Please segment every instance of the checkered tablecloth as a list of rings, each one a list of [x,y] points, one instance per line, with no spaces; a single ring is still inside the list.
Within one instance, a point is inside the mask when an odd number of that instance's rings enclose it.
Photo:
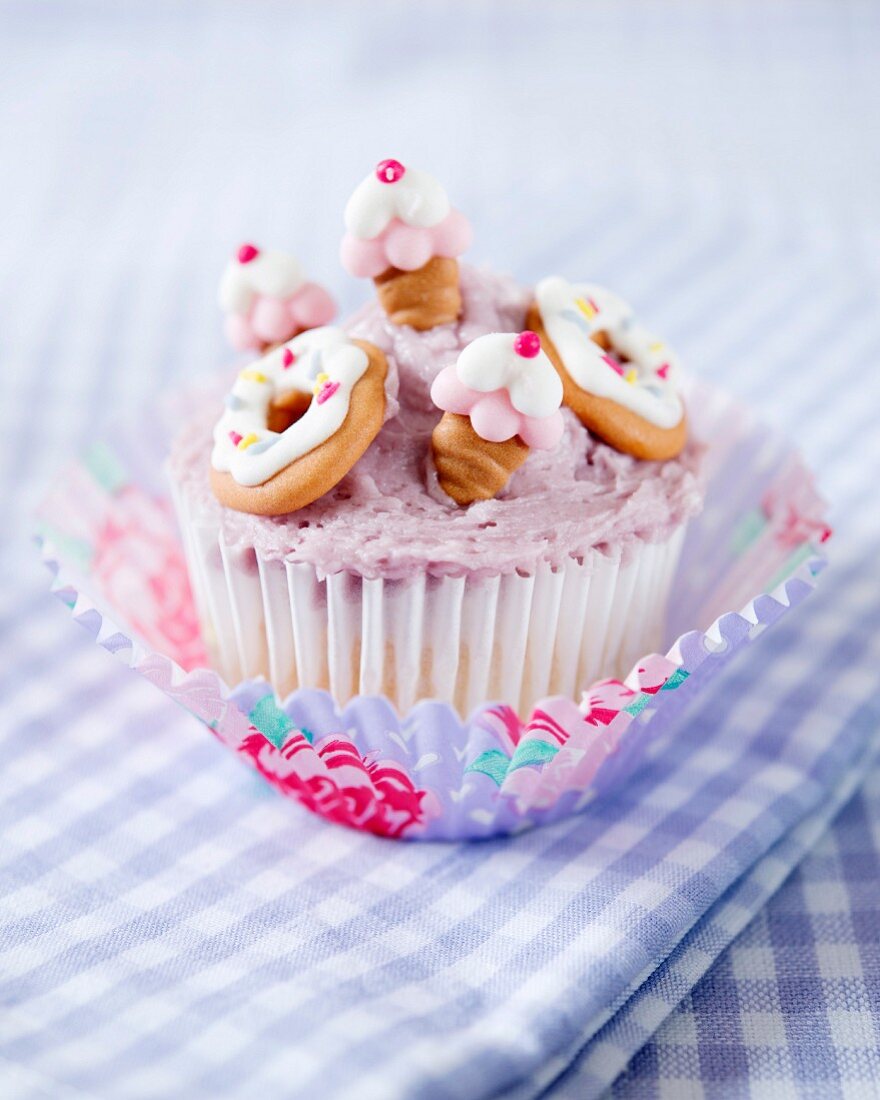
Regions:
[[[303,1096],[401,1098],[648,1096],[863,1096],[879,1089],[880,785],[877,778],[880,609],[878,508],[880,348],[877,13],[863,4],[734,7],[550,4],[302,5],[97,6],[4,4],[0,60],[1,197],[6,214],[0,278],[0,487],[9,536],[0,548],[0,1085],[3,1097]],[[27,515],[62,458],[97,437],[116,412],[147,405],[156,390],[223,361],[213,289],[228,248],[245,236],[293,247],[349,307],[366,291],[339,277],[335,255],[343,199],[368,162],[392,152],[434,168],[478,226],[474,255],[531,279],[555,269],[618,286],[679,349],[692,370],[734,391],[799,440],[834,507],[834,563],[814,596],[745,654],[686,714],[677,733],[613,801],[594,804],[581,818],[514,839],[470,846],[394,845],[323,825],[272,794],[184,714],[93,646],[52,599],[26,536]]]
[[[629,1064],[612,1089],[615,1097],[687,1096],[701,1093],[694,1083],[703,1082],[706,1093],[777,1097],[869,1097],[880,1090],[880,933],[877,916],[878,879],[880,875],[880,771],[877,767],[785,884]],[[788,843],[814,843],[814,829]]]

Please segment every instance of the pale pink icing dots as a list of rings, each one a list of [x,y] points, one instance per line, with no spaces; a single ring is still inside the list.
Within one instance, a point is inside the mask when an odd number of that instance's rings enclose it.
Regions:
[[[445,191],[434,177],[415,169],[407,168],[398,161],[389,159],[380,162],[375,171],[365,178],[352,194],[345,211],[346,232],[341,245],[341,263],[355,277],[374,277],[391,267],[409,271],[419,269],[435,257],[456,258],[468,248],[472,239],[471,225],[462,213],[451,207]]]
[[[331,295],[319,285],[305,280],[299,264],[292,256],[277,251],[261,250],[252,244],[242,244],[227,266],[221,282],[219,296],[221,307],[226,312],[225,331],[228,339],[236,350],[264,350],[267,345],[287,341],[303,330],[324,326],[335,317],[336,307]]]
[[[546,354],[541,350],[539,336],[527,331],[519,334],[492,333],[479,337],[466,346],[455,363],[444,368],[436,377],[431,388],[431,398],[437,407],[447,412],[468,416],[477,435],[490,442],[502,442],[517,436],[532,449],[553,450],[559,443],[565,428],[560,408],[562,401],[562,386],[558,374]]]

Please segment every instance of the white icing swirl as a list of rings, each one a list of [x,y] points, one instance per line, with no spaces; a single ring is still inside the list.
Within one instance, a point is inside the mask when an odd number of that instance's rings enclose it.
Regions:
[[[543,350],[532,356],[519,355],[515,349],[515,337],[510,334],[492,333],[475,339],[463,349],[456,363],[457,376],[463,385],[483,393],[505,389],[515,410],[529,417],[543,418],[552,415],[561,405],[563,393],[560,376]]]
[[[570,283],[560,276],[550,276],[536,286],[536,299],[545,329],[573,381],[582,389],[596,396],[611,399],[661,428],[674,428],[682,419],[684,408],[677,390],[680,363],[672,350],[641,326],[628,303],[603,287],[586,283]],[[607,334],[614,350],[609,355],[591,336],[600,332]]]
[[[256,295],[282,299],[294,294],[304,283],[304,276],[301,266],[293,256],[279,251],[254,249],[255,255],[245,261],[235,258],[228,262],[221,280],[218,297],[221,308],[227,313],[246,314]]]
[[[450,213],[450,202],[442,185],[432,175],[413,168],[406,168],[401,177],[391,182],[379,179],[375,171],[370,173],[357,187],[347,202],[344,217],[347,231],[356,238],[371,240],[380,235],[394,218],[409,226],[417,228],[432,228],[442,222]]]
[[[226,409],[214,429],[214,444],[211,460],[214,469],[229,473],[240,485],[255,486],[264,483],[283,469],[327,440],[341,427],[348,413],[352,389],[368,368],[368,355],[340,329],[328,326],[310,330],[299,335],[242,371],[225,401]],[[292,391],[314,396],[305,413],[282,433],[269,431],[267,425],[271,401]]]

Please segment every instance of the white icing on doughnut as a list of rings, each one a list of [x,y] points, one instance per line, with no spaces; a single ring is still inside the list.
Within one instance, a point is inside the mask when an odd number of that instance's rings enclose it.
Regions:
[[[226,410],[215,426],[211,463],[215,470],[229,473],[240,485],[255,486],[264,483],[283,469],[327,440],[341,427],[348,413],[352,389],[367,370],[368,357],[365,351],[353,343],[341,329],[329,326],[310,330],[299,335],[242,371],[226,399]],[[269,431],[267,425],[271,401],[292,391],[313,395],[306,412],[282,433]]]
[[[573,381],[582,389],[594,395],[616,401],[659,428],[673,428],[681,421],[684,411],[676,386],[680,371],[678,358],[664,343],[648,332],[636,321],[632,308],[615,294],[595,284],[571,283],[558,275],[543,279],[536,287],[536,299],[545,329]],[[615,352],[629,360],[620,364],[590,337],[597,332],[607,332]]]
[[[562,384],[558,373],[544,351],[525,356],[515,351],[515,337],[506,333],[491,333],[478,338],[464,348],[456,362],[456,373],[461,383],[473,390],[485,393],[505,389],[514,408],[526,416],[540,418],[551,416],[561,405],[563,394]]]
[[[430,228],[436,226],[448,216],[451,208],[447,194],[442,186],[433,176],[419,170],[407,167],[400,176],[392,181],[380,179],[374,170],[357,187],[349,199],[344,214],[346,229],[354,237],[370,240],[381,234],[395,217],[408,226],[419,228]]]
[[[219,303],[224,312],[246,314],[256,294],[273,298],[286,299],[304,284],[304,275],[299,263],[293,256],[279,251],[253,249],[254,255],[243,262],[238,258],[231,259],[224,270],[219,289]]]

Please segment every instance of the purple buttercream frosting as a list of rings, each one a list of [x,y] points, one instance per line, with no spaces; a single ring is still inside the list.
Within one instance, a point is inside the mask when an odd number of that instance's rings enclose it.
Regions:
[[[214,499],[208,481],[213,426],[221,410],[217,397],[184,427],[173,444],[169,468],[197,521],[219,526],[228,546],[244,550],[253,547],[267,558],[309,563],[325,574],[347,569],[368,576],[402,580],[422,570],[436,576],[531,572],[540,560],[559,565],[596,547],[627,556],[638,540],[660,541],[702,507],[701,445],[692,440],[679,458],[659,464],[639,461],[595,440],[568,409],[563,409],[566,430],[556,451],[532,451],[498,498],[461,508],[442,494],[430,464],[430,434],[441,414],[429,397],[430,384],[442,368],[454,362],[464,345],[487,332],[521,332],[531,294],[506,276],[461,266],[461,287],[464,306],[462,321],[423,332],[393,325],[374,301],[347,322],[349,333],[379,345],[399,372],[399,413],[387,421],[366,454],[332,491],[301,511],[282,517],[257,517],[224,508]]]

